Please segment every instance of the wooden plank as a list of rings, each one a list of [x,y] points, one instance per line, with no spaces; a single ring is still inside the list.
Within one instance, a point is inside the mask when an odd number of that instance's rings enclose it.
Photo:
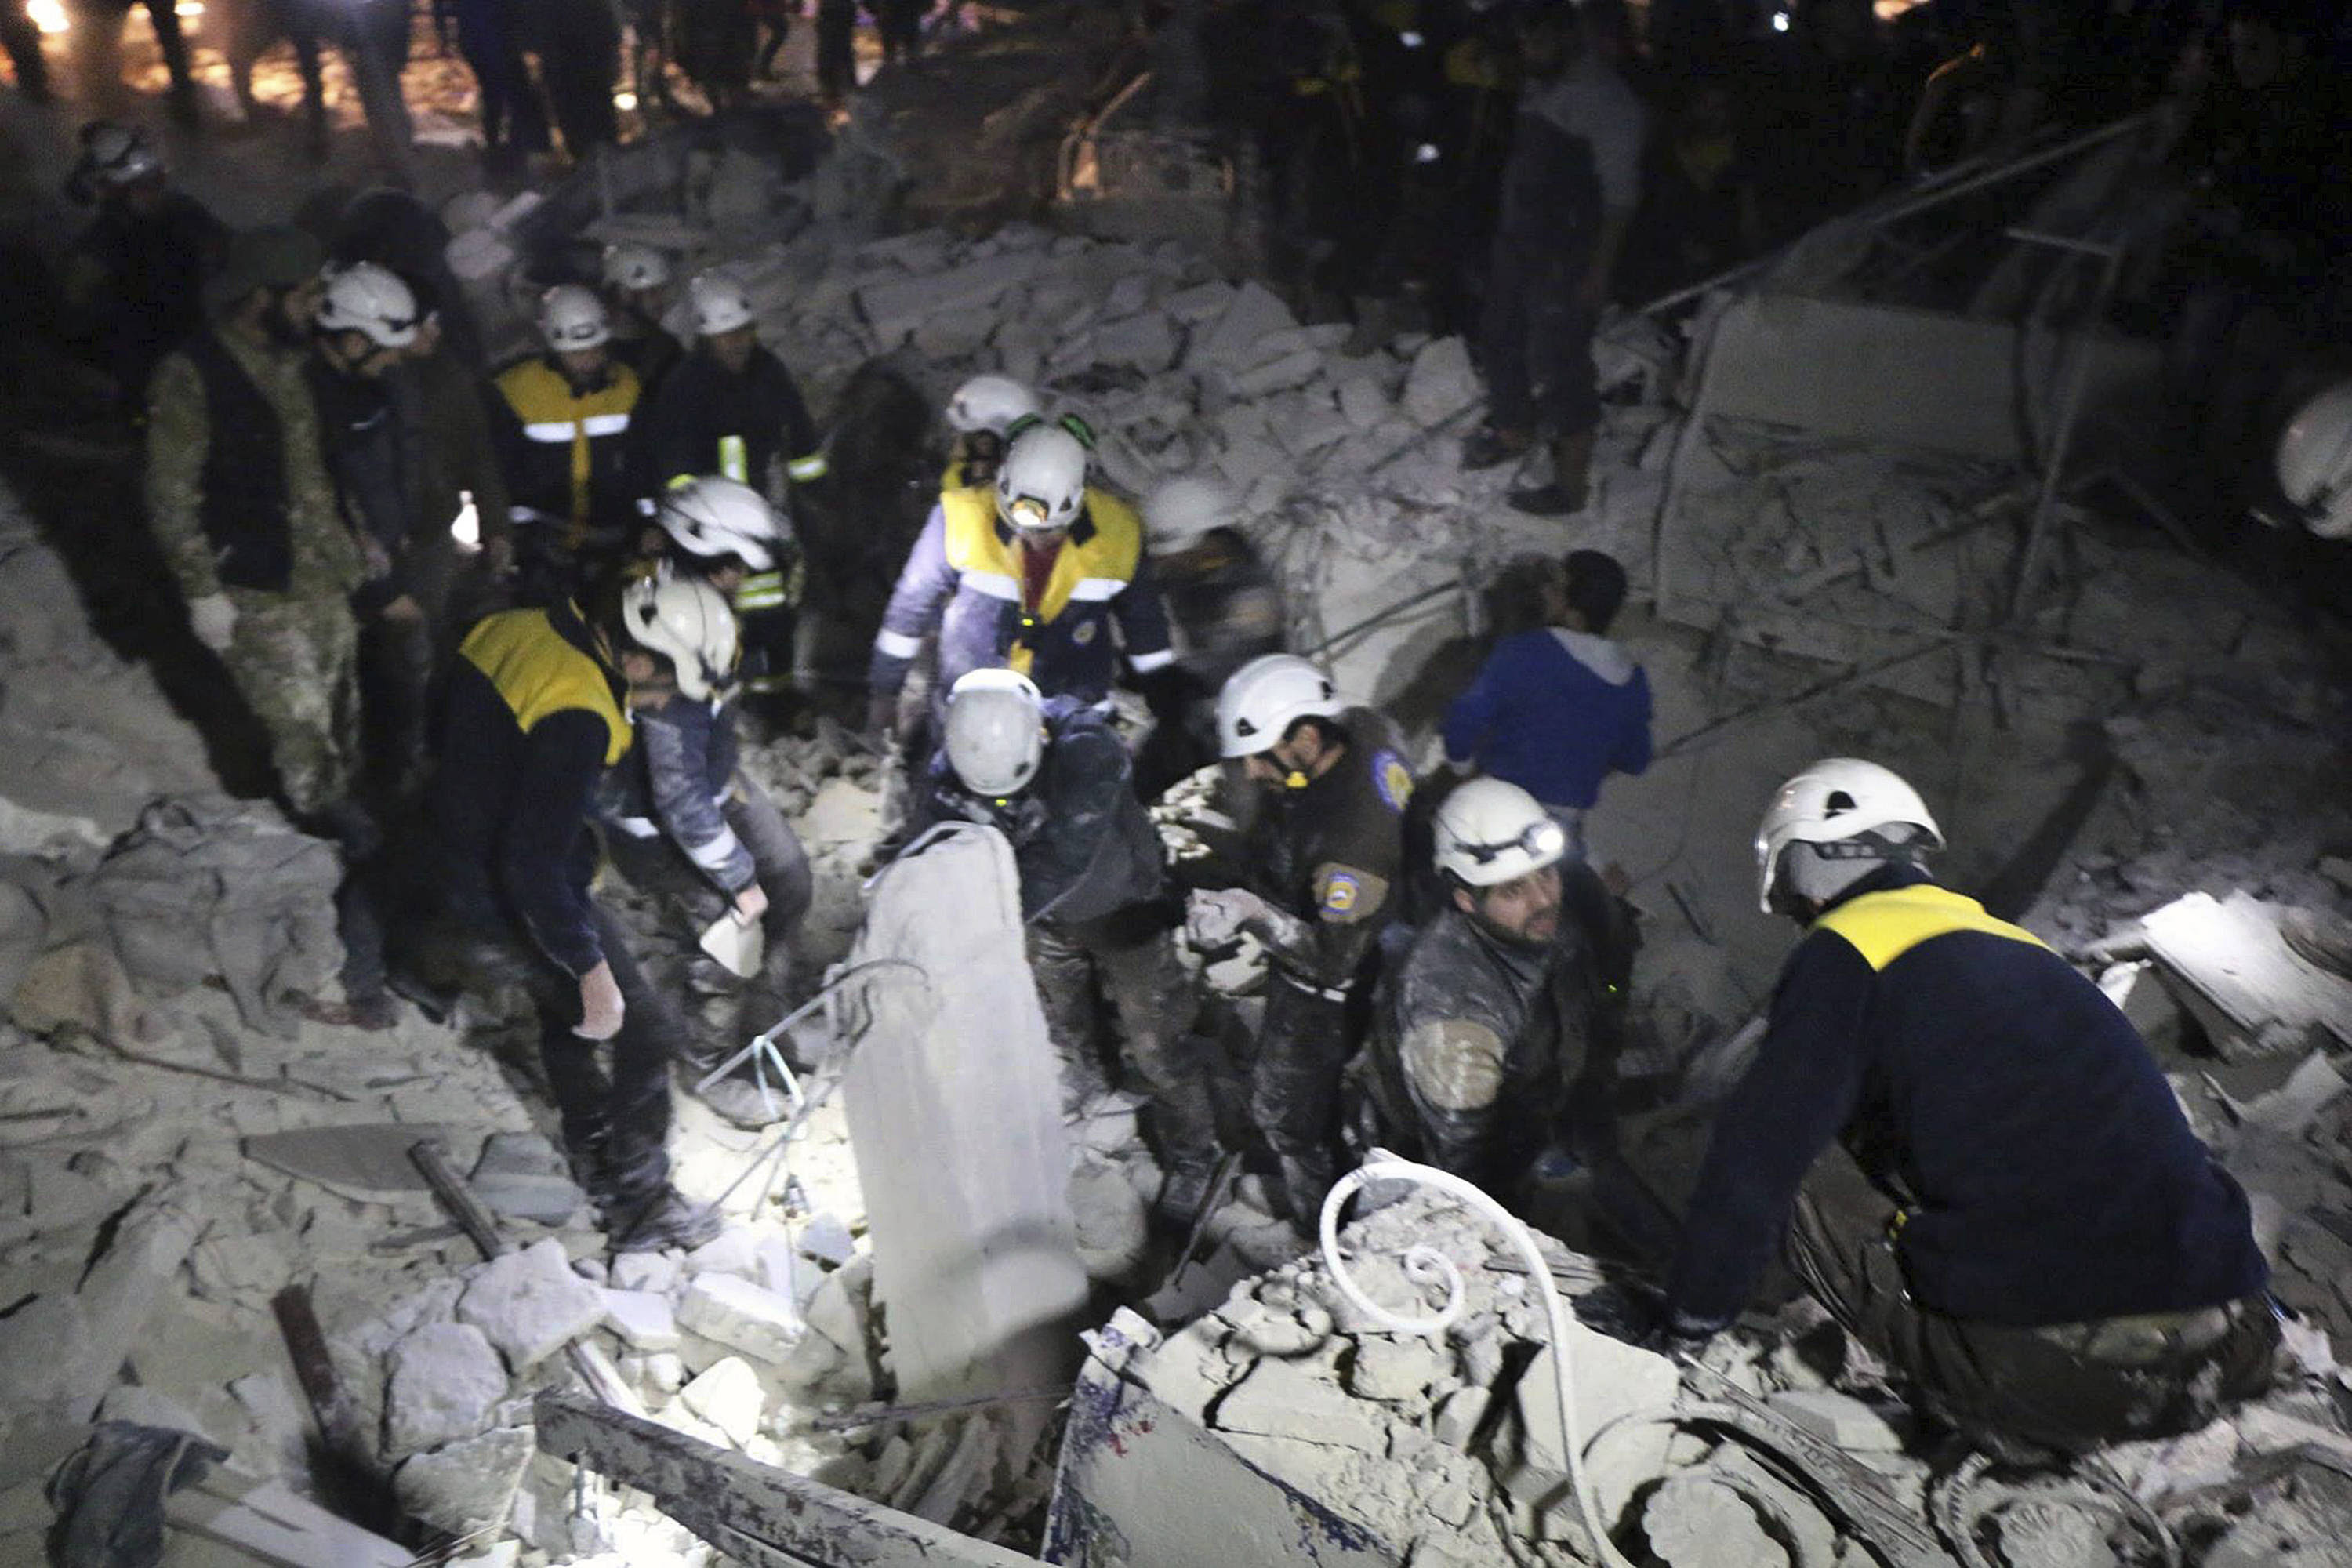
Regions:
[[[604,1408],[574,1394],[549,1391],[538,1395],[533,1413],[541,1451],[585,1465],[617,1481],[650,1493],[662,1510],[703,1539],[749,1562],[818,1564],[822,1568],[1010,1568],[1036,1560],[698,1440],[646,1419]]]
[[[2281,934],[2279,922],[2290,910],[2240,891],[2221,901],[2201,891],[2188,894],[2143,918],[2147,943],[2182,1002],[2204,1026],[2223,1060],[2234,1061],[2309,1050],[2329,1044],[2352,1045],[2352,981],[2316,967],[2296,953]]]

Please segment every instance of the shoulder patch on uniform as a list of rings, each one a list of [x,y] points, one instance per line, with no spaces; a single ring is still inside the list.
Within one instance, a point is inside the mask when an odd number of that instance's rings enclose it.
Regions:
[[[1330,923],[1345,925],[1377,917],[1382,914],[1390,889],[1390,881],[1373,872],[1332,863],[1318,868],[1313,885],[1317,917]]]
[[[1081,622],[1073,629],[1072,636],[1073,641],[1081,646],[1090,644],[1097,633],[1097,623],[1089,620]]]
[[[1355,908],[1361,891],[1360,882],[1356,875],[1347,872],[1335,872],[1327,878],[1320,906],[1328,911],[1338,914],[1347,914]]]
[[[1381,799],[1391,809],[1402,813],[1406,807],[1414,788],[1412,773],[1401,757],[1393,751],[1383,748],[1375,752],[1372,762],[1373,779]]]

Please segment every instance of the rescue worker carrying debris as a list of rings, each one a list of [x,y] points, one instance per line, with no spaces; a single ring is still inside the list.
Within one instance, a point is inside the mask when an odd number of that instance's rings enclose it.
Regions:
[[[591,621],[570,602],[490,615],[466,637],[448,679],[429,808],[439,838],[438,877],[450,910],[471,940],[468,982],[479,984],[518,970],[537,1010],[541,1057],[569,1155],[617,1251],[695,1246],[717,1234],[719,1216],[690,1205],[668,1183],[669,1061],[684,1053],[685,1024],[667,999],[647,985],[618,923],[592,896],[598,855],[590,822],[600,778],[631,750],[630,686],[660,676],[663,658],[637,640],[614,645],[623,626],[646,624],[656,584],[630,583]],[[597,1058],[607,1040],[613,1056],[609,1075]]]
[[[646,394],[649,396],[682,354],[680,346],[663,323],[672,302],[673,265],[666,253],[641,242],[620,242],[607,246],[601,258],[602,293],[613,321],[614,353],[635,372]]]
[[[568,284],[549,289],[541,299],[539,326],[546,352],[509,367],[495,378],[499,448],[518,533],[518,557],[524,564],[518,595],[529,602],[551,602],[577,591],[596,571],[614,563],[634,540],[637,520],[628,434],[641,398],[636,373],[613,355],[611,321],[603,301],[586,287]]]
[[[215,324],[191,337],[159,366],[149,389],[145,489],[149,523],[180,586],[194,636],[216,654],[269,738],[270,755],[286,803],[298,817],[315,820],[350,797],[358,761],[357,631],[348,597],[367,575],[362,550],[342,521],[302,362],[319,299],[320,247],[301,230],[273,227],[236,235],[223,269],[205,286]]]
[[[992,488],[976,484],[943,493],[900,574],[876,639],[869,674],[869,728],[878,734],[891,731],[908,668],[928,636],[937,632],[939,667],[933,705],[971,669],[1003,665],[1030,677],[1046,697],[1070,696],[1087,705],[1106,700],[1121,656],[1150,697],[1174,666],[1166,616],[1134,510],[1087,481],[1087,452],[1079,440],[1059,426],[1035,426],[1013,440]]]
[[[1720,1111],[1671,1277],[1660,1339],[1669,1350],[1697,1347],[1743,1309],[1785,1224],[1790,1265],[1809,1289],[1862,1343],[1916,1388],[1926,1406],[1979,1441],[2065,1452],[2190,1430],[2268,1384],[2280,1336],[2244,1194],[2197,1139],[2147,1047],[2112,1002],[2036,938],[1935,883],[1919,862],[1944,841],[1924,802],[1903,779],[1876,763],[1838,757],[1815,763],[1780,788],[1756,835],[1761,904],[1808,927],[1782,971],[1757,1058]]]
[[[1450,901],[1421,928],[1402,964],[1385,976],[1370,1047],[1358,1066],[1378,1115],[1377,1145],[1467,1178],[1521,1213],[1578,1163],[1590,1163],[1607,1126],[1600,1082],[1613,1054],[1633,945],[1629,925],[1597,875],[1568,854],[1567,834],[1526,791],[1497,779],[1482,777],[1455,787],[1433,813],[1434,860]]]
[[[1370,978],[1382,930],[1395,914],[1403,870],[1402,818],[1413,784],[1393,725],[1374,710],[1345,707],[1329,678],[1304,658],[1276,653],[1254,660],[1234,674],[1220,694],[1217,721],[1223,756],[1240,763],[1248,781],[1276,795],[1253,824],[1241,869],[1248,885],[1194,894],[1190,935],[1202,952],[1217,952],[1245,932],[1265,945],[1270,958],[1265,1013],[1251,1070],[1250,1114],[1276,1159],[1291,1221],[1311,1231],[1334,1175],[1341,1073],[1353,1046],[1349,1005]]]
[[[1183,700],[1172,721],[1155,727],[1138,761],[1139,789],[1147,801],[1215,756],[1213,696],[1234,672],[1252,659],[1281,649],[1284,638],[1283,605],[1273,577],[1239,525],[1239,502],[1228,487],[1215,479],[1183,477],[1164,481],[1145,497],[1141,510],[1146,537],[1169,611]]]
[[[824,477],[827,461],[794,378],[773,353],[759,343],[749,298],[740,282],[723,274],[708,271],[690,279],[688,290],[698,335],[696,345],[667,374],[648,403],[639,433],[646,470],[640,486],[650,493],[683,477],[719,474],[751,488],[782,508],[792,488]],[[735,591],[735,607],[743,617],[747,689],[768,693],[787,688],[793,668],[792,608],[783,573],[773,568],[753,571]]]
[[[942,492],[993,482],[1013,429],[1042,418],[1042,409],[1034,394],[1024,384],[1001,375],[984,374],[970,378],[957,388],[945,408],[945,418],[955,435],[941,484]]]
[[[1076,1113],[1105,1085],[1104,1058],[1098,1041],[1106,1005],[1115,1013],[1123,1061],[1150,1092],[1147,1127],[1166,1175],[1157,1205],[1161,1219],[1181,1226],[1203,1201],[1218,1154],[1205,1067],[1192,1029],[1198,1001],[1178,957],[1173,934],[1181,907],[1170,892],[1160,839],[1129,784],[1127,751],[1105,717],[1072,697],[1044,698],[1026,676],[989,668],[964,674],[949,696],[942,744],[929,767],[914,815],[917,829],[950,818],[983,823],[1003,832],[1015,852],[1031,968],[1063,1068],[1066,1106]]]

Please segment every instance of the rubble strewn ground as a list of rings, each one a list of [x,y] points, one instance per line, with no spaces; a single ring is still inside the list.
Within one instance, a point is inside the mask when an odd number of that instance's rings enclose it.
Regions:
[[[2281,1391],[2200,1433],[2108,1456],[2116,1481],[2205,1565],[2336,1561],[2352,1508],[2352,1388],[2334,1354],[2352,1328],[2352,1114],[2339,1034],[2246,1042],[2221,1035],[2195,976],[2146,951],[2137,922],[2200,891],[2326,921],[2352,911],[2352,803],[2344,795],[2340,647],[2139,522],[2068,509],[2050,576],[2018,616],[2006,579],[2031,486],[1983,456],[1898,450],[1723,419],[1693,433],[1665,396],[1679,343],[1655,322],[1622,322],[1603,345],[1612,403],[1595,459],[1596,505],[1564,531],[1502,506],[1511,473],[1464,474],[1454,451],[1479,395],[1463,342],[1314,321],[1185,243],[1061,233],[981,159],[934,157],[971,127],[924,123],[885,84],[807,182],[733,154],[590,225],[589,236],[657,232],[750,284],[770,342],[824,407],[871,361],[897,368],[931,400],[983,369],[1034,380],[1095,425],[1113,484],[1213,471],[1235,487],[1286,588],[1294,646],[1328,662],[1350,696],[1391,704],[1419,741],[1479,647],[1483,593],[1525,552],[1596,546],[1624,559],[1652,606],[1620,627],[1656,688],[1661,760],[1643,778],[1614,781],[1591,828],[1596,858],[1622,867],[1646,920],[1634,1004],[1661,1082],[1731,1035],[1765,998],[1788,935],[1755,912],[1747,847],[1760,788],[1819,753],[1854,751],[1898,764],[1948,810],[1956,880],[2010,892],[2025,924],[2097,973],[2155,1045],[2197,1127],[2253,1194],[2279,1296],[2305,1317]],[[120,607],[76,602],[73,570],[13,500],[0,514],[0,1561],[36,1558],[49,1437],[96,1415],[199,1432],[256,1476],[389,1531],[394,1505],[502,1563],[708,1562],[713,1553],[646,1502],[533,1450],[529,1397],[569,1380],[566,1342],[593,1344],[657,1420],[747,1456],[884,1501],[1017,1539],[1043,1508],[1042,1470],[991,1478],[980,1418],[814,1420],[902,1394],[843,1103],[819,1105],[786,1154],[681,1099],[678,1184],[692,1197],[728,1196],[730,1228],[694,1254],[605,1258],[533,1085],[532,1046],[493,1016],[364,1036],[301,1020],[291,1001],[331,984],[332,854],[223,783],[152,678],[91,631]],[[1465,1268],[1466,1314],[1439,1339],[1402,1338],[1358,1320],[1248,1178],[1208,1229],[1215,1254],[1097,1357],[1249,1474],[1192,1455],[1203,1498],[1241,1499],[1272,1477],[1397,1563],[1582,1561],[1531,1289],[1464,1213],[1421,1195],[1366,1216],[1345,1241],[1375,1297],[1411,1301],[1402,1248],[1436,1245]],[[1950,1459],[1820,1314],[1799,1303],[1749,1319],[1708,1364],[1787,1421],[1853,1454],[1905,1509],[1984,1504],[1983,1542],[2014,1568],[2104,1561],[2114,1516],[2067,1494],[1952,1488]],[[1634,1423],[1594,1461],[1595,1485],[1621,1539],[1679,1567],[1863,1561],[1837,1500],[1718,1428]],[[852,949],[879,819],[879,761],[828,720],[768,737],[745,756],[812,851],[817,899],[796,957],[803,991]],[[1158,1184],[1129,1099],[1112,1096],[1067,1130],[1074,1247],[1102,1312],[1153,1289],[1140,1209]],[[1039,40],[1023,34],[957,59],[1016,103],[988,145],[1034,163],[1098,82],[1034,92]],[[1587,1428],[1674,1399],[1674,1367],[1597,1334],[1574,1343]],[[518,1250],[485,1263],[404,1159],[408,1141],[440,1137]],[[344,1405],[320,1462],[318,1424],[272,1303],[306,1286]],[[668,984],[688,989],[692,937],[657,894],[609,889]],[[194,169],[251,218],[295,173],[260,141]],[[1578,1310],[1606,1326],[1628,1286],[1601,1263],[1558,1256]],[[1704,1124],[1663,1122],[1638,1152],[1671,1192]],[[877,231],[887,195],[958,226]],[[1086,58],[1116,81],[1122,56],[1105,13]],[[709,994],[703,1026],[740,1040],[736,999]],[[221,891],[202,907],[153,889],[200,873]],[[1678,450],[1676,523],[1658,525]]]

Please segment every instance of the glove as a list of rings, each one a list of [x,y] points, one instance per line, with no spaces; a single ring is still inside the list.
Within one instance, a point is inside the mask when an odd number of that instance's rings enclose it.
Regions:
[[[610,1039],[622,1026],[625,1005],[608,961],[600,961],[596,966],[580,978],[579,988],[583,1017],[572,1032],[579,1037],[593,1041]]]
[[[194,634],[202,644],[215,653],[225,653],[233,642],[238,611],[226,593],[215,593],[191,601],[187,606],[189,624]]]
[[[1282,919],[1263,898],[1244,889],[1230,888],[1196,893],[1191,901],[1187,921],[1188,935],[1193,945],[1206,952],[1231,945],[1243,932],[1245,926]]]

